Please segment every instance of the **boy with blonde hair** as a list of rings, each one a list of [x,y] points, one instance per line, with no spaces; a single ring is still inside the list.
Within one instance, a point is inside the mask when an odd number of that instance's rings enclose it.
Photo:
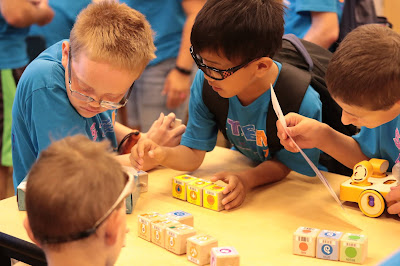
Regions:
[[[133,86],[134,81],[138,79],[148,62],[155,57],[154,53],[155,49],[150,26],[143,15],[137,11],[114,1],[102,1],[90,5],[80,13],[70,35],[70,39],[58,42],[46,50],[28,66],[19,83],[12,113],[13,117],[12,134],[14,171],[13,178],[15,188],[23,180],[39,153],[49,145],[52,139],[60,139],[70,135],[84,134],[94,141],[109,139],[114,150],[125,145],[126,136],[137,139],[137,134],[133,134],[131,129],[124,126],[115,121],[117,110],[125,105]],[[157,142],[167,145],[177,145],[184,130],[185,125],[175,128],[170,127],[175,119],[173,114],[166,117],[162,115],[153,125],[146,136]],[[121,156],[122,163],[129,164],[128,156]],[[155,165],[149,164],[147,169]]]
[[[40,247],[44,250],[48,265],[113,265],[117,259],[125,240],[125,235],[127,231],[124,199],[133,191],[133,178],[124,173],[120,164],[114,155],[109,152],[109,145],[108,140],[97,144],[81,134],[52,143],[47,149],[42,151],[38,159],[32,167],[28,179],[26,189],[26,203],[27,217],[24,221],[24,225],[30,238]]]
[[[288,133],[301,148],[318,148],[348,167],[353,168],[356,163],[371,158],[381,158],[389,161],[389,172],[395,164],[400,162],[400,35],[389,28],[378,25],[370,24],[359,27],[348,34],[342,42],[330,61],[326,75],[326,81],[329,91],[333,98],[342,108],[342,121],[344,125],[352,124],[362,128],[359,134],[350,137],[334,130],[326,124],[292,113],[285,116],[288,127]],[[386,197],[389,207],[387,212],[400,214],[400,186],[393,189]],[[286,149],[293,152],[298,152],[278,121],[278,136]]]

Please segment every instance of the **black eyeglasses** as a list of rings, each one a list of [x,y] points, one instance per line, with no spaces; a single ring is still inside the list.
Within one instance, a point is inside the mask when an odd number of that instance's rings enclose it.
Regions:
[[[129,196],[133,192],[135,188],[135,179],[133,175],[129,173],[125,173],[126,179],[127,177],[127,182],[120,195],[108,211],[95,223],[93,227],[84,231],[67,236],[57,237],[45,237],[42,241],[43,244],[58,244],[83,239],[88,237],[95,233],[96,231],[111,214],[125,198]]]
[[[208,66],[203,63],[203,58],[199,55],[194,52],[193,45],[192,47],[191,45],[190,50],[191,55],[199,69],[203,71],[207,76],[215,80],[222,80],[227,78],[233,74],[237,71],[254,61],[255,59],[254,59],[250,61],[231,68],[225,69],[227,70],[222,70]]]
[[[71,49],[69,50],[68,67],[69,87],[72,96],[82,101],[84,101],[88,103],[93,102],[97,102],[102,107],[108,109],[118,109],[125,106],[127,103],[132,90],[134,85],[134,81],[128,91],[127,95],[121,99],[119,103],[107,101],[102,100],[98,101],[94,99],[93,98],[71,88]]]

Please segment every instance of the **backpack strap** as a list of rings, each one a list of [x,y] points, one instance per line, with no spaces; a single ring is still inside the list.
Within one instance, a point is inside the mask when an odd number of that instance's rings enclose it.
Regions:
[[[213,90],[206,80],[203,81],[202,98],[204,103],[208,108],[212,114],[214,114],[217,124],[218,128],[222,133],[227,140],[226,127],[226,123],[228,114],[229,106],[229,99],[221,97],[218,93]]]
[[[312,59],[310,55],[304,45],[301,41],[296,35],[292,34],[285,34],[281,39],[289,41],[293,46],[301,55],[302,57],[308,65],[308,70],[311,71],[313,70],[314,66],[314,64]]]
[[[274,89],[284,115],[290,112],[294,112],[298,113],[299,110],[306,91],[311,81],[311,76],[310,72],[298,68],[286,63],[282,63],[282,67],[277,81],[274,87]],[[276,125],[277,117],[273,109],[272,102],[270,102],[268,109],[266,125],[266,129],[269,151],[272,157],[278,150],[283,148],[277,135],[277,129]]]

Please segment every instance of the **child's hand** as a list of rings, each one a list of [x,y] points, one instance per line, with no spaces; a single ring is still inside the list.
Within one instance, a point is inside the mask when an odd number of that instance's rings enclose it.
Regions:
[[[285,118],[287,125],[287,130],[289,134],[294,140],[298,145],[301,149],[315,148],[319,143],[321,135],[320,132],[323,123],[313,119],[302,116],[296,113],[290,113],[285,116]],[[276,123],[278,132],[277,133],[281,143],[286,150],[293,152],[299,152],[292,141],[289,138],[279,120]]]
[[[228,184],[226,188],[224,189],[222,193],[227,196],[222,200],[222,204],[223,204],[226,210],[238,207],[242,204],[245,198],[246,194],[246,189],[244,185],[239,177],[237,173],[226,172],[222,172],[214,175],[210,180],[214,182],[218,180],[221,180]]]
[[[135,168],[139,170],[143,169],[144,164],[145,156],[148,155],[148,157],[155,159],[158,163],[160,163],[164,160],[165,156],[165,152],[163,147],[159,146],[158,144],[151,140],[145,137],[139,140],[137,144],[133,147],[131,151],[130,158],[131,165]]]
[[[180,125],[174,128],[175,120],[175,114],[171,113],[166,116],[162,113],[161,113],[159,118],[154,122],[149,130],[146,134],[147,138],[152,140],[156,143],[162,146],[172,147],[177,146],[180,142],[182,134],[186,131],[186,125]]]
[[[385,198],[387,202],[388,206],[388,210],[387,208],[388,213],[393,214],[398,214],[399,218],[400,216],[400,185],[399,185],[395,187],[391,187],[391,191],[387,194]]]

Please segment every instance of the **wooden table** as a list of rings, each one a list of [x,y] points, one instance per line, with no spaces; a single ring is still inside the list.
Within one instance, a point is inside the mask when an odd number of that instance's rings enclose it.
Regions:
[[[340,208],[317,177],[308,177],[292,172],[283,181],[256,189],[246,196],[246,200],[240,208],[230,211],[217,212],[176,199],[171,196],[171,178],[184,173],[160,167],[149,172],[149,191],[141,194],[134,211],[127,219],[130,231],[127,235],[126,247],[122,251],[116,265],[195,265],[187,260],[186,255],[178,256],[152,243],[145,241],[137,236],[137,215],[152,211],[164,213],[181,209],[194,215],[194,227],[198,232],[207,233],[217,238],[220,246],[234,246],[241,255],[241,265],[345,265],[345,263],[300,256],[292,254],[292,246],[293,232],[300,226],[314,227],[322,229],[364,234],[368,236],[368,257],[364,265],[375,265],[400,248],[400,219],[396,216],[385,214],[378,218],[370,218],[363,215],[356,203],[344,203],[345,211]],[[205,161],[199,169],[191,174],[198,177],[210,178],[214,172],[229,170],[238,170],[251,167],[251,162],[239,153],[228,149],[218,147],[206,155]],[[18,211],[15,197],[0,201],[0,231],[20,239],[29,240],[22,226],[22,219],[26,213]],[[349,177],[326,173],[324,174],[339,196],[339,185]]]

